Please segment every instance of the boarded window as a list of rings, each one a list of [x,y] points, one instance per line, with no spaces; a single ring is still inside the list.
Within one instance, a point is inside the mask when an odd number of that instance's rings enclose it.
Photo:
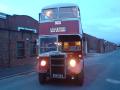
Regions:
[[[17,57],[20,58],[24,57],[25,55],[25,46],[23,41],[18,41],[17,44]]]

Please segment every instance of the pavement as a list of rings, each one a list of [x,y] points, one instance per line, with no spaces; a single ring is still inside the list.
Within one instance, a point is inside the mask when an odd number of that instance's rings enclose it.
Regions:
[[[0,80],[3,79],[15,76],[28,73],[36,71],[35,70],[35,66],[33,65],[22,65],[22,66],[8,67],[4,68],[6,67],[1,67],[0,70]]]
[[[85,58],[90,57],[103,55],[102,53],[87,53],[87,56],[86,54]]]

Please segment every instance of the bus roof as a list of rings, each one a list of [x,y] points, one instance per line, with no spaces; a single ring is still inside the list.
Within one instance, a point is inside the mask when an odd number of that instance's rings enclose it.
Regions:
[[[76,4],[70,3],[57,3],[59,4],[54,4],[47,6],[41,9],[55,8],[66,7],[75,7],[73,6],[78,7],[80,7]]]

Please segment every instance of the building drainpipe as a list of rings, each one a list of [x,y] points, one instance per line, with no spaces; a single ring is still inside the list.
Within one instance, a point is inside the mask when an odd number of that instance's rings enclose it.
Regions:
[[[10,53],[11,49],[10,51],[11,46],[10,48],[11,45],[11,42],[10,37],[11,31],[8,29],[11,29],[9,23],[10,23],[9,20],[9,16],[8,14],[6,21],[6,26],[8,30],[8,67],[12,66],[11,65],[11,58]]]
[[[10,29],[8,32],[8,67],[12,66],[11,65],[11,61],[10,54],[10,43],[11,45],[10,36]]]

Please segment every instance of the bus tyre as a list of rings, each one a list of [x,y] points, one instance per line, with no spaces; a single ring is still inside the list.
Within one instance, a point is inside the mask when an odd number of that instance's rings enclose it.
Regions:
[[[40,85],[41,84],[45,84],[46,78],[44,75],[45,74],[39,74],[38,77]]]
[[[78,85],[82,86],[84,83],[84,70],[81,70],[83,71],[79,74],[78,75],[78,79],[76,81]]]

